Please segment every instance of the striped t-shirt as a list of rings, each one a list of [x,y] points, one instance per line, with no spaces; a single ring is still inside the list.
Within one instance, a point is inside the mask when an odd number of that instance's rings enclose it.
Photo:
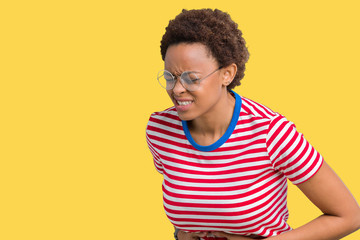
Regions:
[[[185,231],[222,231],[235,234],[248,235],[253,234],[265,237],[273,236],[292,229],[286,222],[288,218],[287,199],[287,178],[295,184],[299,184],[308,180],[318,171],[323,161],[322,157],[304,138],[296,129],[294,124],[281,115],[260,104],[232,92],[236,100],[232,120],[225,134],[214,144],[207,146],[198,145],[191,137],[186,121],[181,121],[174,107],[161,112],[156,112],[151,115],[146,130],[146,135],[149,148],[153,156],[155,167],[164,177],[163,186],[163,200],[164,208],[169,219],[175,227]]]

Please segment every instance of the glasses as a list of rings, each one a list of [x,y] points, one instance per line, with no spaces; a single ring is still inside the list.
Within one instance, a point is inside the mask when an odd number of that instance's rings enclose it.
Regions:
[[[201,79],[197,76],[197,72],[187,71],[183,72],[180,76],[174,76],[173,74],[166,70],[162,70],[158,72],[157,79],[160,85],[167,90],[171,90],[175,87],[177,78],[180,77],[180,81],[182,85],[186,90],[190,91],[194,91],[198,89],[200,85],[200,82],[222,68],[223,67],[220,67],[215,70],[206,76]]]

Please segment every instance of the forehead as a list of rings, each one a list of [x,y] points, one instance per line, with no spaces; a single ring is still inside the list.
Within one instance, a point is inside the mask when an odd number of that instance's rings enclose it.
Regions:
[[[216,63],[215,59],[213,58],[208,49],[204,44],[198,43],[182,43],[178,44],[169,46],[166,53],[164,63],[165,61],[165,68],[169,70],[176,71],[199,70],[205,67]]]

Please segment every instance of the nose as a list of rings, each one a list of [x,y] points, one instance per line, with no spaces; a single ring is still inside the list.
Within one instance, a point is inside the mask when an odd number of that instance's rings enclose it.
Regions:
[[[176,95],[177,93],[177,95],[186,91],[186,90],[183,85],[180,79],[180,77],[177,77],[176,80],[174,87],[172,90]]]

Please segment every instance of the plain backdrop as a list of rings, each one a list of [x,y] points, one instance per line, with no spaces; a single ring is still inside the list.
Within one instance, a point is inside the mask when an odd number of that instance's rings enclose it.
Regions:
[[[166,92],[157,84],[156,73],[163,68],[159,45],[169,20],[174,18],[184,8],[218,8],[229,13],[242,30],[250,52],[250,57],[242,84],[234,90],[239,94],[259,102],[286,116],[321,154],[334,169],[360,202],[359,105],[360,101],[359,44],[360,3],[356,0],[332,1],[287,1],[283,0],[263,1],[238,0],[228,1],[200,0],[166,1],[162,0],[144,1],[35,1],[1,1],[0,6],[0,225],[0,239],[74,240],[81,239],[152,239],[165,240],[172,239],[173,228],[166,217],[162,206],[161,175],[156,172],[145,139],[145,129],[150,113],[172,106]],[[302,194],[298,189],[290,184],[288,202],[290,213],[289,224],[295,228],[322,214]],[[343,239],[360,240],[360,231]]]

